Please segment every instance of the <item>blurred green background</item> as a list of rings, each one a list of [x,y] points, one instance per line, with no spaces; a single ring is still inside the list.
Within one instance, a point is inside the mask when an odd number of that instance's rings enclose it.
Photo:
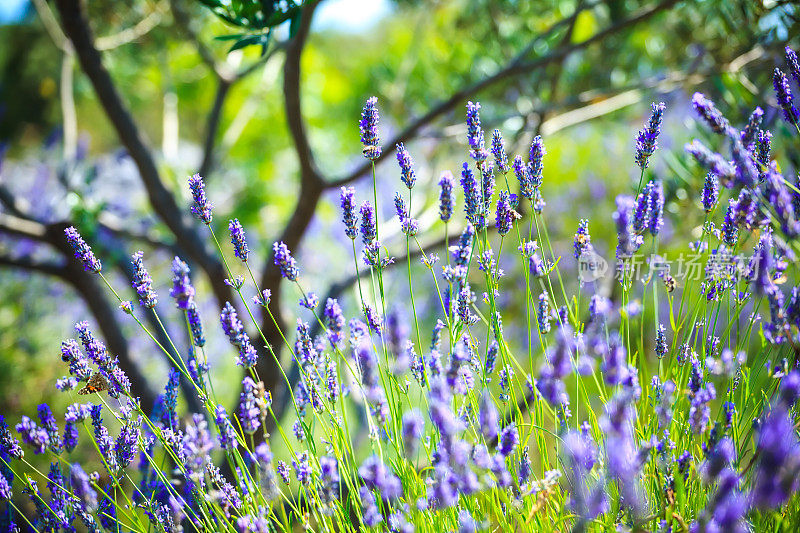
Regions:
[[[736,125],[743,123],[756,104],[765,108],[767,128],[774,130],[775,159],[798,163],[782,150],[785,136],[771,92],[770,75],[790,37],[798,34],[798,10],[794,2],[689,0],[680,2],[572,0],[535,1],[489,0],[325,0],[318,4],[300,63],[302,117],[319,172],[328,180],[341,178],[362,164],[357,121],[365,98],[378,95],[384,141],[460,90],[488,79],[518,58],[522,64],[557,54],[557,60],[511,75],[461,99],[415,133],[406,144],[415,159],[418,183],[415,195],[425,242],[440,239],[443,227],[435,224],[436,181],[444,169],[457,173],[466,156],[465,100],[480,100],[487,138],[495,127],[504,133],[509,154],[526,154],[531,138],[539,132],[545,138],[545,217],[566,271],[572,268],[571,241],[579,218],[589,218],[594,244],[606,257],[616,243],[610,214],[614,197],[639,179],[634,157],[635,134],[649,115],[651,101],[667,102],[666,122],[648,175],[665,181],[668,216],[663,248],[681,250],[703,222],[696,195],[704,173],[682,153],[685,141],[708,134],[696,125],[688,102],[695,89],[710,94]],[[0,409],[12,424],[42,402],[50,402],[57,414],[67,402],[54,388],[54,381],[68,370],[59,359],[59,342],[72,335],[74,322],[94,317],[69,280],[40,266],[59,266],[65,260],[58,250],[9,230],[16,207],[42,224],[75,223],[89,236],[113,283],[133,300],[122,267],[131,252],[143,248],[167,318],[178,318],[168,298],[175,238],[152,210],[134,166],[63,33],[56,7],[46,0],[14,1],[2,3],[0,35],[0,138],[3,144],[0,246]],[[284,63],[293,21],[275,27],[265,48],[257,44],[228,52],[237,40],[264,32],[228,25],[198,1],[88,2],[88,17],[107,69],[152,151],[162,180],[181,208],[189,210],[185,178],[202,168],[214,101],[224,95],[206,176],[218,231],[224,236],[228,218],[237,216],[247,230],[256,268],[262,266],[298,201],[301,163],[287,123],[284,95]],[[339,220],[338,190],[325,190],[297,252],[305,285],[323,298],[330,285],[351,276],[354,267]],[[231,401],[238,396],[239,376],[231,349],[217,324],[218,308],[205,277],[194,267],[217,389]],[[126,337],[131,356],[157,391],[166,382],[165,362],[121,311],[115,318]],[[382,220],[392,217],[391,197],[402,186],[392,153],[377,167]],[[508,293],[504,302],[507,333],[520,344],[524,338],[524,312]],[[419,307],[432,309],[436,298],[426,269],[413,265]],[[405,267],[391,271],[389,301],[406,301]],[[290,329],[298,313],[296,293],[289,288],[282,308]],[[351,287],[340,297],[350,317],[356,312]],[[368,180],[355,181],[359,201],[371,197]],[[223,76],[244,70],[248,73],[220,90]],[[93,224],[98,219],[117,230],[112,240]],[[401,256],[405,243],[398,237],[385,243]],[[509,280],[520,274],[508,266]]]

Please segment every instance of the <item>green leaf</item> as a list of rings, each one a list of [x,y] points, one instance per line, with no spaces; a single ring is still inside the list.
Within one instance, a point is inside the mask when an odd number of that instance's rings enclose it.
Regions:
[[[240,39],[229,49],[228,53],[253,45],[261,45],[265,51],[271,37],[271,31],[264,33],[249,35]]]

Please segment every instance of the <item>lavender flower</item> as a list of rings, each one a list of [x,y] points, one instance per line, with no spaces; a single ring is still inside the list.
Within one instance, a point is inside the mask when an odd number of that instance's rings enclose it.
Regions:
[[[189,275],[190,271],[188,265],[176,256],[173,260],[172,264],[173,280],[173,287],[170,292],[170,296],[175,299],[177,308],[187,310],[194,306],[194,302],[195,290],[191,282]]]
[[[685,145],[685,150],[693,156],[699,164],[720,178],[721,183],[727,187],[731,187],[736,177],[736,170],[734,166],[719,154],[712,152],[699,140],[695,139],[690,143]]]
[[[91,422],[94,429],[94,438],[105,465],[110,472],[115,472],[118,467],[116,455],[114,452],[114,441],[110,436],[107,429],[102,423],[102,405],[91,405],[90,410]]]
[[[229,221],[229,230],[231,241],[234,247],[235,256],[243,262],[247,262],[249,254],[249,250],[246,241],[244,230],[238,219],[236,218]]]
[[[375,212],[371,204],[367,201],[365,201],[360,208],[361,220],[361,231],[362,241],[366,247],[375,241],[377,237],[377,229],[375,216]]]
[[[649,159],[657,148],[657,139],[660,133],[665,105],[662,101],[661,103],[651,103],[652,112],[647,126],[639,131],[636,144],[636,155],[635,160],[638,166],[643,170],[648,166]]]
[[[299,270],[296,265],[296,261],[292,256],[286,244],[281,241],[273,244],[274,263],[279,269],[283,277],[290,281],[296,281],[299,274]]]
[[[192,213],[200,219],[205,225],[210,225],[212,218],[212,214],[213,204],[206,198],[205,187],[203,179],[199,174],[195,174],[187,180],[193,197],[194,203],[191,208]]]
[[[743,146],[750,148],[751,144],[753,144],[758,134],[763,118],[764,113],[761,107],[756,107],[749,117],[748,122],[744,130],[740,134],[740,140]]]
[[[633,224],[632,215],[635,203],[632,197],[625,195],[619,195],[616,199],[617,209],[613,217],[617,227],[618,239],[618,244],[616,252],[618,259],[632,256],[638,249],[642,242],[642,237],[633,231]]]
[[[454,180],[452,173],[449,171],[443,171],[438,182],[440,188],[439,201],[439,215],[441,220],[446,223],[451,219],[454,209],[455,209]]]
[[[590,473],[596,461],[597,451],[595,444],[590,437],[574,430],[570,430],[564,437],[565,475],[570,487],[570,496],[569,507],[577,516],[576,531],[584,530],[586,523],[607,510],[608,504],[608,498],[602,482],[591,482]]]
[[[420,412],[415,408],[403,414],[402,421],[402,433],[405,455],[410,459],[416,456],[424,430],[424,421]]]
[[[505,190],[500,192],[497,203],[496,214],[496,225],[498,233],[502,236],[508,234],[511,229],[516,214],[512,208],[509,198],[510,198],[509,193]]]
[[[704,210],[708,213],[712,211],[717,204],[719,199],[719,181],[717,177],[714,173],[710,172],[706,175],[701,196],[701,199]]]
[[[328,298],[323,313],[323,318],[327,331],[328,339],[334,347],[344,338],[343,331],[345,324],[345,319],[340,306],[337,300],[332,298]]]
[[[359,125],[361,136],[361,141],[364,147],[363,152],[364,157],[373,161],[377,160],[381,156],[381,151],[378,128],[379,116],[377,105],[377,97],[373,96],[368,98],[363,108]]]
[[[43,454],[50,443],[48,432],[43,428],[39,427],[35,422],[28,417],[23,415],[20,422],[16,425],[15,429],[21,436],[24,443],[32,447],[35,454]],[[12,448],[21,458],[22,455],[21,450],[18,452]]]
[[[667,346],[665,328],[661,323],[657,327],[655,349],[657,357],[661,360],[666,354],[668,349]]]
[[[357,216],[355,210],[355,198],[354,200],[355,190],[353,187],[342,187],[340,190],[340,201],[342,213],[342,221],[345,227],[345,235],[352,240],[355,240],[358,234],[357,223]]]
[[[240,394],[239,415],[242,425],[242,430],[248,434],[253,434],[260,426],[260,415],[261,411],[257,404],[256,393],[257,395],[257,388],[256,384],[250,376],[246,376],[242,381],[242,391]]]
[[[593,250],[591,242],[591,237],[588,228],[589,219],[581,219],[574,237],[574,257],[579,260],[582,255],[590,253]]]
[[[738,239],[738,228],[735,219],[738,204],[736,200],[730,199],[721,230],[722,232],[722,239],[724,243],[731,247],[735,246]]]
[[[239,354],[236,364],[248,368],[255,366],[258,354],[252,345],[249,337],[245,331],[236,311],[230,303],[227,302],[220,315],[220,321],[224,331],[232,344],[238,348]]]
[[[5,500],[11,500],[13,495],[11,484],[5,477],[1,471],[0,473],[0,501]]]
[[[194,346],[198,347],[202,347],[206,344],[201,321],[199,314],[194,306],[191,306],[187,311],[187,317],[191,332]]]
[[[386,500],[402,497],[403,493],[402,483],[398,477],[383,463],[379,457],[375,455],[371,455],[366,459],[358,469],[358,473],[365,483],[368,488],[380,491],[382,498]]]
[[[548,295],[545,293],[541,293],[538,298],[539,301],[537,311],[537,316],[540,333],[545,334],[550,331],[550,308]]]
[[[122,468],[126,468],[131,463],[135,456],[138,446],[140,435],[141,417],[134,418],[128,414],[125,419],[124,423],[114,444],[114,455],[117,465]],[[171,430],[165,429],[165,432]]]
[[[133,280],[132,284],[138,295],[140,304],[144,307],[150,309],[154,308],[157,302],[157,296],[152,287],[152,279],[143,264],[143,251],[137,251],[132,256],[133,276]]]
[[[650,200],[652,188],[654,187],[654,182],[650,181],[645,186],[642,192],[637,197],[633,217],[632,226],[635,233],[642,234],[646,229],[652,208]]]
[[[787,45],[785,48],[785,61],[789,69],[791,75],[797,84],[800,85],[800,63],[794,50]]]
[[[319,458],[320,468],[321,494],[326,502],[330,502],[338,498],[339,492],[339,485],[341,480],[339,472],[337,459],[333,456],[323,456]]]
[[[771,140],[772,136],[771,132],[760,130],[759,131],[756,137],[756,158],[759,163],[767,168],[770,164]]]
[[[65,392],[74,390],[77,386],[78,382],[76,378],[71,376],[65,376],[56,380],[56,389],[60,391]]]
[[[516,156],[514,159],[512,164],[515,176],[517,177],[520,187],[520,195],[532,201],[535,194],[535,189],[527,166],[525,165],[521,156]]]
[[[702,93],[696,92],[692,98],[692,105],[700,117],[704,119],[711,129],[718,134],[727,134],[731,128],[729,122],[715,106],[712,102],[705,97]]]
[[[470,153],[472,158],[479,163],[485,161],[487,157],[485,146],[484,134],[481,128],[481,124],[479,112],[481,107],[479,103],[474,103],[470,101],[466,106],[467,110],[466,117],[468,132],[468,141],[470,148]]]
[[[75,227],[71,226],[65,229],[65,235],[68,242],[73,249],[75,257],[79,262],[83,264],[85,270],[91,272],[100,273],[102,269],[102,263],[96,258],[91,249],[78,232]]]
[[[537,135],[533,140],[530,148],[529,157],[529,161],[527,167],[529,178],[533,187],[537,189],[542,185],[543,179],[543,157],[546,153],[542,138],[541,136]]]
[[[792,493],[797,492],[800,481],[800,442],[795,431],[793,419],[785,408],[779,404],[771,407],[759,429],[757,444],[758,461],[755,473],[751,496],[753,505],[761,509],[778,508],[786,502]]]
[[[773,84],[779,106],[783,109],[785,120],[791,124],[797,124],[800,119],[800,113],[793,103],[793,96],[786,75],[780,69],[775,68],[773,75]]]
[[[396,146],[397,150],[397,161],[401,171],[401,179],[409,190],[413,188],[416,178],[413,167],[413,161],[409,153],[406,149],[402,142]]]
[[[505,175],[510,170],[502,136],[500,130],[495,129],[492,134],[491,150],[497,169]]]
[[[237,448],[239,444],[232,423],[228,417],[226,409],[221,405],[217,405],[214,412],[215,414],[215,421],[219,434],[219,443],[222,448],[227,451],[231,451]]]
[[[478,229],[483,229],[485,223],[483,208],[483,200],[480,186],[473,173],[469,168],[468,164],[464,162],[461,177],[461,184],[464,191],[465,213],[467,220],[471,223]]]
[[[359,488],[359,498],[363,504],[362,513],[364,524],[368,527],[372,527],[376,526],[384,520],[378,508],[375,496],[365,485]]]
[[[505,457],[507,457],[512,454],[519,443],[519,434],[516,425],[512,423],[502,429],[499,437],[498,452]]]
[[[60,436],[58,427],[54,416],[51,410],[47,404],[43,403],[38,406],[37,409],[38,416],[42,427],[48,434],[49,448],[53,453],[57,455],[61,453],[63,444]]]
[[[79,434],[77,428],[73,422],[66,422],[64,428],[63,436],[62,438],[64,446],[67,452],[72,452],[77,445],[78,441]]]
[[[478,167],[481,175],[481,194],[483,201],[482,216],[484,225],[491,209],[491,201],[494,191],[495,186],[494,169],[492,161],[485,163]]]
[[[497,438],[500,430],[499,425],[499,416],[493,400],[488,392],[485,390],[481,397],[478,414],[480,430],[486,442],[491,442]]]
[[[661,181],[654,181],[649,193],[649,198],[648,202],[650,207],[649,212],[649,217],[647,227],[650,232],[653,236],[657,236],[663,224],[663,217],[664,201],[665,203],[663,188]]]

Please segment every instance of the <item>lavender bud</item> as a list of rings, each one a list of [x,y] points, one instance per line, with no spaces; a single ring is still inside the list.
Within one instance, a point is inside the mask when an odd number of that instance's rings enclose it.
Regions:
[[[279,269],[283,277],[290,281],[295,281],[299,274],[299,270],[296,265],[296,262],[285,243],[281,242],[273,243],[274,263]]]
[[[175,299],[178,308],[186,310],[194,306],[194,302],[195,290],[191,282],[189,275],[190,271],[188,265],[176,256],[173,260],[172,264],[173,280],[173,287],[170,292],[170,296]]]
[[[543,179],[543,157],[546,153],[542,138],[541,136],[537,135],[532,142],[529,155],[529,161],[527,167],[529,178],[533,187],[537,189],[542,185]]]
[[[705,97],[702,93],[696,92],[692,98],[692,105],[700,117],[704,119],[711,129],[718,134],[727,134],[731,128],[729,122],[715,106],[712,102]]]
[[[485,220],[483,210],[483,201],[480,187],[473,173],[469,168],[468,164],[464,162],[462,170],[461,184],[464,191],[465,213],[467,220],[479,230],[484,228]]]
[[[446,223],[449,221],[455,208],[454,181],[453,174],[449,171],[443,171],[438,183],[440,187],[439,204],[439,215],[441,220]]]
[[[342,187],[340,190],[340,196],[342,215],[342,221],[345,226],[345,233],[352,241],[358,236],[357,224],[357,216],[355,210],[355,199],[354,201],[355,189],[352,187]]]
[[[217,405],[214,412],[215,414],[215,421],[219,434],[219,441],[221,448],[227,451],[231,451],[237,448],[239,445],[234,428],[228,417],[226,410],[223,405]]]
[[[800,113],[793,103],[793,96],[786,75],[780,69],[775,68],[773,75],[773,85],[779,106],[783,109],[785,120],[791,124],[797,124],[800,119]]]
[[[574,256],[577,260],[583,255],[589,253],[593,250],[591,242],[591,237],[588,228],[589,219],[581,219],[574,237]]]
[[[662,102],[657,104],[651,103],[652,112],[647,126],[639,131],[636,144],[636,153],[635,160],[638,166],[643,170],[648,166],[649,159],[657,148],[657,139],[661,131],[661,127],[665,108],[665,104]]]
[[[203,179],[199,174],[195,174],[188,180],[194,203],[191,208],[192,213],[200,219],[205,225],[210,225],[212,218],[212,214],[213,204],[206,198],[205,187]]]
[[[235,256],[243,262],[247,262],[249,253],[250,252],[247,245],[244,230],[238,219],[229,220],[229,229],[231,241],[234,247]]]
[[[760,128],[763,118],[764,113],[761,107],[756,107],[749,117],[748,122],[744,130],[740,133],[740,138],[741,142],[745,147],[749,147],[755,140]]]
[[[500,192],[496,209],[496,225],[498,232],[502,237],[508,234],[512,227],[513,221],[515,217],[515,213],[512,208],[509,199],[509,193],[504,190]]]
[[[507,457],[512,454],[519,443],[519,434],[516,425],[513,423],[503,428],[501,432],[498,445],[498,451],[502,456]]]
[[[701,199],[704,210],[708,213],[712,211],[717,204],[719,199],[719,181],[715,173],[709,172],[706,176],[701,196]]]
[[[664,193],[661,181],[650,182],[654,184],[653,185],[650,190],[649,199],[650,213],[649,211],[648,229],[652,235],[657,236],[663,224]]]
[[[377,230],[375,212],[371,204],[367,201],[365,201],[360,208],[361,220],[361,231],[362,241],[365,246],[370,245],[377,237]]]
[[[157,296],[152,287],[152,279],[145,267],[143,263],[143,251],[137,251],[132,256],[132,265],[134,269],[133,276],[133,280],[132,284],[139,297],[139,302],[143,307],[151,309],[154,308],[157,302]]]
[[[497,129],[495,129],[492,134],[492,146],[491,151],[494,158],[495,164],[499,171],[504,174],[508,173],[509,169],[508,159],[505,150],[503,138],[501,132]]]
[[[738,202],[735,200],[731,199],[728,206],[721,231],[722,231],[722,238],[723,242],[732,248],[736,243],[738,239],[738,227],[735,218],[736,215]]]
[[[404,447],[405,456],[410,459],[416,456],[424,430],[424,421],[420,412],[416,408],[404,413],[402,420],[402,432]]]
[[[253,434],[260,426],[260,417],[261,411],[257,403],[256,394],[258,389],[256,384],[250,376],[246,376],[242,381],[242,392],[240,393],[239,416],[242,426],[242,430],[248,434]]]
[[[361,141],[364,147],[363,152],[364,157],[373,161],[377,160],[381,154],[381,150],[378,129],[379,115],[377,107],[377,97],[373,96],[368,98],[363,108],[359,125],[361,136]]]
[[[396,156],[401,172],[401,179],[409,190],[413,188],[416,178],[413,167],[413,161],[409,153],[404,146],[402,142],[396,146],[397,150]]]
[[[485,146],[484,134],[481,128],[481,123],[479,113],[481,107],[479,103],[474,103],[470,101],[466,106],[467,110],[466,119],[468,130],[468,141],[470,148],[470,153],[472,158],[479,163],[485,161],[487,157]]]
[[[65,235],[68,242],[73,249],[74,253],[76,259],[83,264],[85,270],[91,272],[100,273],[102,268],[102,264],[95,256],[90,248],[79,234],[75,227],[71,226],[65,229]]]

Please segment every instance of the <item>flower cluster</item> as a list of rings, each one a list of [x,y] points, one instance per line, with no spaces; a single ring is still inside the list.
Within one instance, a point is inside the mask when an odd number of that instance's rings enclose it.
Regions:
[[[403,235],[378,233],[379,205],[365,201],[357,211],[354,186],[340,189],[341,225],[355,288],[323,299],[304,290],[298,263],[284,242],[274,243],[264,289],[250,273],[250,252],[239,219],[229,220],[230,247],[224,251],[211,228],[212,207],[200,176],[189,178],[193,212],[205,225],[227,268],[224,288],[237,300],[222,305],[219,330],[233,345],[242,374],[235,379],[239,401],[228,408],[214,389],[223,383],[211,376],[197,300],[187,263],[173,259],[171,295],[186,338],[174,337],[156,313],[156,294],[141,251],[133,254],[132,284],[144,311],[111,291],[132,321],[170,360],[164,391],[145,406],[117,360],[84,321],[76,325],[77,337],[61,344],[61,357],[70,373],[55,384],[65,396],[89,396],[89,403],[71,403],[62,417],[45,404],[10,427],[0,415],[0,520],[9,531],[24,520],[38,531],[198,530],[203,531],[417,531],[540,530],[554,525],[567,530],[706,531],[793,530],[800,526],[800,436],[797,431],[800,376],[795,357],[800,338],[800,290],[795,285],[800,223],[800,194],[772,157],[768,115],[758,107],[739,131],[705,95],[695,94],[693,108],[730,151],[725,157],[696,140],[685,147],[702,168],[680,216],[699,220],[690,244],[704,262],[702,280],[687,279],[678,298],[669,271],[646,277],[623,276],[620,287],[570,279],[557,250],[569,249],[569,243],[551,241],[543,195],[545,146],[542,136],[534,137],[527,157],[508,157],[501,132],[495,129],[487,152],[477,103],[467,103],[467,142],[459,185],[448,170],[434,184],[417,175],[405,146],[397,145],[398,177],[394,205]],[[641,190],[626,190],[614,198],[615,211],[600,222],[577,217],[569,224],[573,258],[580,262],[613,245],[621,268],[643,258],[641,250],[670,241],[664,223],[679,200],[669,176],[649,176],[665,112],[665,104],[653,104],[649,121],[636,137],[635,155]],[[443,249],[426,249],[416,237],[421,225],[410,214],[411,191],[439,185],[426,232],[444,228]],[[364,156],[375,164],[380,157],[377,99],[368,99],[359,122]],[[65,234],[86,271],[101,274],[100,262],[73,227]],[[275,308],[287,290],[300,291],[295,331],[287,331]],[[786,119],[797,124],[788,77],[776,71],[775,89]],[[716,269],[714,260],[752,247],[751,260],[727,270]],[[389,247],[405,248],[405,279],[392,276]],[[84,442],[97,452],[96,467],[80,466],[77,453]],[[27,451],[52,463],[49,469],[29,471]],[[425,278],[412,276],[412,255],[421,256]],[[795,53],[786,51],[791,77],[799,78]],[[604,225],[616,229],[616,243],[603,241]],[[359,233],[366,269],[355,254]],[[454,210],[458,194],[464,206],[464,217]],[[422,282],[425,305],[414,304]],[[408,306],[396,295],[408,289]],[[370,190],[374,203],[386,197]],[[250,301],[263,316],[257,322]]]

